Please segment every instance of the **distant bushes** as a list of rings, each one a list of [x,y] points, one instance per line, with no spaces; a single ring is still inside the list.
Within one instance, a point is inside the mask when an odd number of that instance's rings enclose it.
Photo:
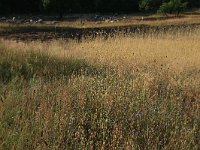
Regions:
[[[184,2],[183,0],[172,0],[168,2],[164,2],[160,7],[158,11],[158,12],[166,14],[169,13],[176,13],[176,15],[180,15],[178,14],[183,11],[187,8],[188,2]]]
[[[8,13],[6,14],[15,13],[40,13],[45,11],[48,13],[52,12],[57,13],[61,16],[65,13],[91,13],[98,12],[109,13],[107,12],[114,13],[126,13],[144,11],[151,11],[156,12],[158,9],[165,13],[166,12],[172,12],[170,8],[169,10],[169,5],[171,9],[171,2],[172,3],[176,2],[177,6],[172,8],[177,12],[181,7],[182,9],[182,3],[187,3],[188,5],[187,6],[191,8],[192,7],[199,7],[200,5],[200,0],[166,0],[83,0],[32,0],[26,1],[28,0],[1,0],[0,5],[0,13]],[[185,9],[185,4],[184,7]]]

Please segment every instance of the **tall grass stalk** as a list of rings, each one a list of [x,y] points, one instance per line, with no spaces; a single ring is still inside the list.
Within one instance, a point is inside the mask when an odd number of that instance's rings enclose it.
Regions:
[[[163,38],[146,37],[124,38],[119,37],[107,40],[99,39],[90,41],[86,40],[81,43],[60,41],[56,41],[49,43],[44,43],[36,42],[28,43],[0,40],[0,149],[134,149],[138,150],[151,149],[176,149],[185,150],[192,149],[196,150],[200,149],[200,101],[199,58],[200,54],[199,49],[199,36],[194,34],[189,38],[182,36],[172,39],[171,36]]]

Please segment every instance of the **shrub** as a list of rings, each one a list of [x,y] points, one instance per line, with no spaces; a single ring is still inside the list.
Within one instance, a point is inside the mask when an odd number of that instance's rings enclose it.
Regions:
[[[158,11],[160,13],[164,13],[166,16],[168,13],[172,14],[170,13],[174,13],[178,16],[180,13],[181,12],[185,10],[187,8],[188,2],[186,2],[182,0],[171,0],[168,2],[164,2],[160,7]]]

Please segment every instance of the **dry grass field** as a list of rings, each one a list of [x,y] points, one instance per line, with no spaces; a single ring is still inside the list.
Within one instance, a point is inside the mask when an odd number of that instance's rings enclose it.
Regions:
[[[46,42],[18,42],[10,40],[0,40],[0,149],[96,149],[116,149],[151,150],[158,149],[169,150],[173,149],[186,150],[200,150],[200,50],[200,31],[196,30],[188,33],[177,31],[162,34],[158,36],[153,34],[144,37],[139,35],[132,37],[117,36],[113,38],[104,39],[100,37],[93,39],[84,39],[80,42],[73,40],[58,40]]]

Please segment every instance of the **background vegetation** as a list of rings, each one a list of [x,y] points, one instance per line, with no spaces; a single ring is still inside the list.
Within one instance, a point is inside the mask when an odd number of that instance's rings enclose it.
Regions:
[[[83,0],[30,0],[1,0],[0,3],[0,13],[8,13],[6,14],[15,13],[40,13],[45,11],[46,9],[46,12],[69,13],[87,13],[102,12],[107,13],[105,12],[118,13],[124,13],[137,12],[142,10],[151,11],[157,11],[163,3],[168,3],[179,2],[176,4],[181,5],[181,3],[187,3],[187,7],[191,8],[194,7],[199,7],[200,5],[200,0]]]

